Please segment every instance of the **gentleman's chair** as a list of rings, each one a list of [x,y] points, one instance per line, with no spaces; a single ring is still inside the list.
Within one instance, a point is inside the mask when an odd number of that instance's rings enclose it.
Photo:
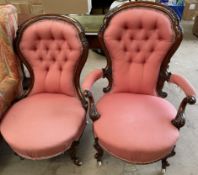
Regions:
[[[86,121],[85,115],[86,113],[86,102],[79,86],[80,76],[81,70],[87,58],[88,50],[87,43],[82,29],[79,23],[69,17],[56,15],[41,15],[33,18],[22,24],[19,28],[15,42],[15,50],[22,63],[26,65],[30,73],[31,80],[31,84],[21,100],[15,103],[7,113],[3,119],[0,128],[3,137],[12,149],[20,156],[29,159],[44,159],[56,156],[70,149],[70,155],[75,164],[81,165],[80,161],[76,156],[75,148],[80,138],[85,127]]]
[[[95,138],[96,158],[100,164],[104,150],[116,157],[126,161],[130,163],[143,164],[151,163],[160,160],[162,161],[162,170],[165,171],[168,164],[167,158],[175,154],[174,150],[179,134],[179,129],[184,125],[185,121],[183,114],[187,104],[194,104],[196,100],[195,97],[195,90],[186,79],[179,75],[168,72],[168,66],[170,59],[179,46],[182,39],[182,32],[176,15],[169,9],[160,4],[144,2],[131,2],[118,7],[109,12],[105,17],[104,22],[99,33],[99,37],[102,47],[105,52],[107,59],[107,66],[102,70],[96,70],[87,76],[82,86],[85,94],[89,99],[90,116],[93,121],[93,129]],[[177,111],[171,103],[161,97],[166,97],[166,93],[161,91],[165,81],[177,84],[185,92],[186,96],[182,101]],[[97,79],[102,78],[107,78],[109,82],[108,87],[103,89],[105,93],[99,100],[95,108],[94,101],[91,91],[92,86]]]
[[[14,99],[19,95],[21,91],[20,80],[20,70],[18,62],[12,46],[13,40],[15,36],[17,28],[17,14],[16,9],[14,6],[10,5],[3,5],[1,6],[0,7],[0,120],[2,119],[3,115],[7,110],[10,106]]]

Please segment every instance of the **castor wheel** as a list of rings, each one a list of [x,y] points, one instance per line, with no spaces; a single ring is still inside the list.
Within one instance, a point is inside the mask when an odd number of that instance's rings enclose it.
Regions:
[[[82,165],[82,161],[81,161],[77,158],[78,159],[74,159],[73,161],[75,165],[80,166]]]
[[[166,169],[162,169],[161,171],[162,175],[164,175],[166,173]]]
[[[97,161],[97,163],[98,167],[102,166],[102,161]]]

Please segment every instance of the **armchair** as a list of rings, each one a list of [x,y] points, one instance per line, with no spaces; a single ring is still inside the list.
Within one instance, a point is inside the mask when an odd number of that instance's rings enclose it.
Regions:
[[[19,65],[12,46],[13,39],[14,39],[17,28],[17,14],[16,9],[14,6],[10,5],[2,5],[4,6],[0,6],[0,120],[3,116],[3,115],[7,110],[16,97],[20,94],[21,90],[20,81],[20,72]]]
[[[97,151],[95,157],[100,165],[104,150],[114,156],[130,163],[143,164],[151,163],[161,160],[162,164],[162,171],[164,174],[168,165],[167,158],[175,154],[175,146],[179,136],[179,129],[186,123],[183,114],[187,104],[193,104],[197,101],[195,98],[196,94],[194,89],[188,81],[180,75],[172,74],[168,72],[168,65],[172,56],[179,46],[182,40],[182,32],[177,17],[174,12],[170,9],[158,3],[146,2],[130,2],[111,10],[105,17],[104,22],[99,33],[99,39],[107,59],[107,66],[102,70],[95,70],[86,77],[82,87],[86,96],[89,100],[89,113],[90,117],[93,121],[93,130],[95,138],[95,144],[94,146]],[[186,96],[182,101],[178,110],[169,102],[163,98],[168,95],[162,91],[165,81],[176,84],[184,90]],[[108,86],[103,89],[105,93],[95,105],[91,90],[93,83],[102,77],[107,78],[109,82]]]
[[[35,160],[51,158],[69,150],[71,158],[76,165],[81,165],[82,163],[76,155],[76,147],[83,132],[86,123],[85,112],[87,107],[87,103],[79,85],[80,74],[83,66],[87,58],[88,48],[84,33],[79,23],[71,18],[66,16],[52,15],[42,15],[30,19],[22,24],[19,28],[15,42],[14,41],[15,50],[22,63],[26,65],[30,73],[30,79],[31,83],[27,91],[23,94],[23,98],[14,104],[6,114],[3,119],[0,128],[3,137],[16,154],[24,158]]]

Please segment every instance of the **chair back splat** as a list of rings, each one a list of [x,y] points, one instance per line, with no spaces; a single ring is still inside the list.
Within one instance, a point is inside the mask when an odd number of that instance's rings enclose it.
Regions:
[[[167,77],[167,70],[170,59],[179,45],[182,39],[182,32],[176,15],[158,3],[158,5],[151,3],[127,3],[111,11],[106,15],[105,22],[99,33],[99,39],[107,57],[107,66],[103,73],[110,80],[109,87],[103,90],[108,91],[111,89],[112,92],[128,92],[153,95],[157,94],[162,95],[161,90]]]
[[[81,101],[85,104],[85,101],[79,86],[79,78],[82,68],[85,64],[88,52],[88,48],[83,31],[78,25],[76,25],[77,22],[72,19],[68,17],[59,16],[53,15],[46,15],[38,17],[28,21],[19,28],[18,35],[15,43],[15,47],[18,55],[25,63],[29,70],[31,75],[32,83],[31,87],[29,89],[29,95],[40,93],[61,93],[73,97],[77,95],[80,97]]]

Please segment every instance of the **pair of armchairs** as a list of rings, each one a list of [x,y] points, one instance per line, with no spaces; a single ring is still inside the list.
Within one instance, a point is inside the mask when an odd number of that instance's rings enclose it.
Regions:
[[[44,15],[35,17],[25,22],[19,27],[14,44],[16,53],[22,63],[26,65],[30,73],[31,83],[27,91],[23,94],[23,98],[14,104],[5,114],[0,126],[2,136],[14,151],[22,157],[30,159],[43,159],[55,156],[69,149],[72,160],[78,165],[82,164],[76,155],[76,146],[82,134],[86,124],[86,113],[88,109],[90,117],[93,121],[93,129],[95,140],[95,147],[97,151],[95,157],[100,164],[105,150],[116,157],[131,163],[146,164],[161,160],[163,173],[168,165],[167,158],[175,154],[174,149],[179,136],[179,129],[186,123],[183,115],[186,105],[196,103],[195,90],[186,79],[181,76],[168,72],[168,63],[182,40],[182,32],[176,15],[169,9],[160,4],[144,2],[130,2],[113,9],[105,16],[104,22],[99,33],[99,40],[107,58],[107,66],[102,70],[96,70],[89,74],[80,86],[80,75],[88,54],[88,45],[82,28],[78,22],[67,16],[51,15]],[[164,98],[167,94],[162,89],[165,81],[176,84],[184,90],[186,96],[182,101],[178,110]],[[91,91],[92,85],[101,77],[108,79],[109,83],[107,87],[103,89],[105,93],[95,105],[94,98]]]

